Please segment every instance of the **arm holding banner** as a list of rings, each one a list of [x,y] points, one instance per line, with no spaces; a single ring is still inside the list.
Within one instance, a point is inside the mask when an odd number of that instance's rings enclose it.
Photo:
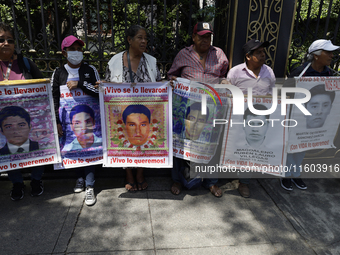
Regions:
[[[178,81],[177,77],[184,78],[193,81],[199,81],[214,84],[219,83],[221,78],[224,78],[227,71],[229,62],[227,58],[221,49],[217,47],[211,46],[211,36],[213,32],[211,25],[206,22],[198,22],[194,27],[192,36],[194,44],[181,50],[176,56],[168,73],[168,78],[171,79],[171,84],[175,79]],[[172,171],[172,178],[174,182],[171,188],[171,191],[175,196],[181,193],[183,183],[181,181],[180,174],[181,168],[185,168],[189,161],[187,160],[181,160],[176,157]],[[223,194],[221,190],[216,184],[218,180],[217,178],[206,178],[203,182],[203,186],[209,189],[214,196],[219,197]],[[174,92],[182,90],[179,86],[181,82],[177,82],[179,89],[175,88]],[[183,94],[190,93],[187,89]],[[197,124],[200,126],[203,124]]]
[[[98,72],[95,67],[86,63],[82,63],[82,64],[79,70],[79,80],[77,86],[77,88],[79,88],[85,93],[94,97],[99,98],[99,92],[97,88],[96,83],[101,80],[100,79]]]
[[[43,174],[44,168],[43,166],[36,166],[40,164],[38,160],[34,160],[37,158],[32,151],[40,148],[37,142],[33,142],[28,138],[31,128],[30,121],[30,117],[25,119],[16,114],[3,119],[1,126],[1,131],[4,131],[5,122],[7,121],[5,130],[12,133],[9,137],[13,143],[13,147],[9,148],[7,137],[5,146],[1,150],[2,152],[10,154],[9,155],[1,158],[1,169],[10,170],[14,171],[8,171],[8,176],[13,184],[13,188],[11,192],[11,200],[21,200],[24,195],[24,187],[23,178],[20,169],[22,167],[26,167],[24,163],[35,165],[31,169],[31,188],[32,186],[31,195],[34,196],[40,196],[43,192],[43,187],[41,179]],[[0,23],[0,36],[5,40],[0,44],[0,48],[5,49],[0,51],[1,67],[0,81],[17,80],[22,80],[43,77],[40,71],[34,63],[26,58],[23,58],[21,54],[17,55],[15,52],[15,40],[13,28],[5,23]],[[6,97],[5,102],[1,102],[2,110],[5,108],[8,98],[13,101],[14,105],[19,103],[24,104],[23,101],[15,97]],[[13,160],[11,150],[14,151],[16,145],[18,147],[16,152],[19,158],[23,158],[25,160]],[[45,160],[50,161],[54,160],[56,154],[48,158],[44,157],[40,158],[41,162]],[[17,141],[19,140],[24,140],[27,135],[26,141]],[[42,99],[39,103],[44,104]],[[25,158],[29,157],[28,162]],[[16,132],[16,136],[12,135]]]

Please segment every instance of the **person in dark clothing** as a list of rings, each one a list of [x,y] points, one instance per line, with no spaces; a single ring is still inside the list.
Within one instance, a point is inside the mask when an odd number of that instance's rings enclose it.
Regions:
[[[88,95],[99,98],[99,92],[97,88],[100,78],[98,72],[95,67],[84,62],[83,61],[83,50],[84,42],[73,35],[70,35],[63,39],[61,46],[63,56],[67,58],[67,64],[55,69],[51,79],[56,119],[57,123],[58,133],[59,136],[63,136],[63,131],[60,119],[59,118],[60,94],[60,86],[66,85],[70,91],[74,89],[79,88]],[[78,177],[73,191],[77,193],[83,191],[86,186],[85,199],[85,204],[90,206],[96,204],[96,198],[94,193],[95,171],[95,166],[89,166],[87,167],[79,168],[75,171]]]
[[[328,67],[332,61],[334,51],[339,49],[340,46],[333,45],[331,40],[320,39],[315,41],[311,44],[305,57],[306,62],[292,71],[283,85],[283,87],[295,87],[295,81],[294,77],[318,76],[321,77],[329,76],[333,76],[332,70]],[[285,178],[281,178],[281,187],[286,190],[290,191],[293,190],[292,182],[297,188],[302,189],[307,189],[307,187],[303,180],[300,178],[301,172],[301,167],[306,151],[301,152],[293,153],[288,153],[287,156],[286,166],[292,171],[286,173]],[[288,96],[293,97],[293,94],[288,94]]]
[[[15,50],[15,38],[13,28],[7,24],[0,22],[0,66],[1,68],[0,81],[9,80],[14,80],[37,79],[44,77],[36,65],[30,60],[24,57],[21,54],[17,54]],[[23,178],[20,170],[12,170],[8,172],[8,176],[14,185],[11,192],[11,198],[13,201],[22,199],[24,196],[24,187]],[[43,192],[43,185],[41,179],[43,174],[44,168],[43,166],[29,168],[31,169],[31,196],[40,196]],[[36,148],[36,145],[31,145],[29,150]]]

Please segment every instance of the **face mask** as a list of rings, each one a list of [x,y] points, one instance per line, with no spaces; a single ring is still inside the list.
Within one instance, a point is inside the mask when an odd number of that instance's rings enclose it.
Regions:
[[[78,65],[83,59],[83,52],[79,51],[67,51],[67,59],[70,63],[74,65]]]

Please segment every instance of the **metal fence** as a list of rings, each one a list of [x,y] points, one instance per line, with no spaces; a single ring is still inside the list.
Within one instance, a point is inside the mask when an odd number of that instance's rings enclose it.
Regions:
[[[301,64],[305,53],[307,52],[308,48],[313,41],[317,39],[326,39],[331,40],[333,44],[340,45],[340,36],[339,32],[340,18],[339,14],[340,8],[340,1],[326,0],[312,1],[314,0],[297,0],[296,7],[296,16],[294,24],[294,28],[292,38],[292,43],[288,66],[288,71],[291,71],[295,67]],[[338,54],[334,56],[334,60],[331,66],[335,71],[339,72],[339,56]]]
[[[191,43],[192,28],[198,19],[209,19],[214,8],[209,1],[203,1],[200,7],[197,1],[188,0],[184,1],[174,0],[129,1],[117,0],[72,0],[68,1],[52,0],[8,0],[0,6],[0,21],[12,24],[15,29],[17,50],[22,52],[28,57],[32,58],[47,77],[51,76],[54,69],[64,63],[60,46],[63,38],[71,34],[76,35],[83,39],[85,43],[84,57],[86,61],[97,67],[99,73],[103,76],[107,62],[115,54],[125,49],[125,31],[131,24],[138,24],[144,26],[149,33],[148,53],[156,57],[161,71],[164,77],[178,51]],[[202,8],[208,10],[202,12]]]
[[[190,45],[193,26],[199,20],[213,22],[215,26],[214,44],[225,50],[229,18],[229,4],[231,0],[180,0],[78,0],[2,0],[0,4],[0,21],[12,24],[15,29],[17,50],[22,52],[28,57],[32,58],[47,77],[50,77],[54,69],[65,62],[60,47],[62,39],[67,35],[74,34],[82,38],[85,43],[85,60],[95,66],[103,78],[105,72],[106,64],[113,55],[125,49],[125,31],[131,24],[139,24],[145,27],[149,34],[148,53],[156,57],[163,77],[169,69],[174,58],[181,48]],[[330,39],[335,44],[340,45],[339,33],[340,17],[339,18],[340,1],[326,0],[296,0],[296,15],[288,64],[288,72],[300,64],[306,51],[313,40],[320,38]],[[336,57],[332,66],[335,70],[339,70],[339,56]]]

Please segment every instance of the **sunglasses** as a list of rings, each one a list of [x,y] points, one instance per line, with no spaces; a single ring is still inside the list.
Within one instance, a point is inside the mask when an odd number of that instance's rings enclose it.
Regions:
[[[8,44],[15,44],[15,41],[12,39],[8,39],[0,38],[0,43],[4,43],[6,40]]]

